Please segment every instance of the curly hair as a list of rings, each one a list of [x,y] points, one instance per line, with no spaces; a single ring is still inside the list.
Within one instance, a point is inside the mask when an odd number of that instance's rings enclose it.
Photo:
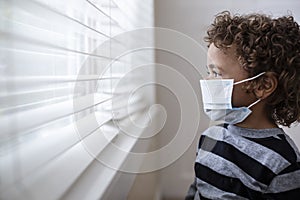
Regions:
[[[300,105],[299,101],[300,97],[300,31],[299,26],[294,20],[293,16],[286,16],[275,18],[262,14],[236,15],[232,15],[227,11],[217,14],[215,19],[209,28],[205,40],[209,45],[213,43],[218,48],[223,50],[235,45],[237,59],[242,67],[249,72],[249,76],[253,76],[263,72],[273,72],[276,76],[278,83],[276,90],[268,98],[267,103],[270,117],[279,125],[288,126],[295,122],[300,122]]]

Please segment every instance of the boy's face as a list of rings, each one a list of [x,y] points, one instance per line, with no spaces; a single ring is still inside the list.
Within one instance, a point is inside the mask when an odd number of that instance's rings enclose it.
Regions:
[[[209,74],[206,79],[234,79],[234,82],[240,81],[249,78],[248,72],[241,67],[235,55],[235,48],[231,47],[226,50],[221,50],[217,48],[214,44],[211,44],[208,50],[207,57],[207,66]],[[254,95],[255,94],[250,93],[246,93],[246,92],[242,87],[244,83],[240,83],[242,84],[234,85],[232,97],[232,105],[235,107],[249,106],[252,103],[257,100]]]

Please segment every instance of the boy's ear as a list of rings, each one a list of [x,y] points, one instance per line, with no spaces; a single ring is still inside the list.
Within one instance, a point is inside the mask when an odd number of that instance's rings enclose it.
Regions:
[[[265,99],[273,93],[277,87],[278,82],[277,78],[276,73],[272,72],[266,72],[258,81],[257,86],[253,91],[253,92],[257,98],[264,99]]]

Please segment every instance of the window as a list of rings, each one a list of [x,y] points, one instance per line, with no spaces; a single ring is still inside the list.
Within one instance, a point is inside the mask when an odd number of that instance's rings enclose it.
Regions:
[[[0,116],[0,168],[1,178],[0,197],[4,199],[57,199],[61,198],[70,199],[75,196],[87,199],[100,199],[104,194],[105,190],[115,176],[115,171],[104,167],[95,157],[105,150],[110,141],[120,137],[120,128],[116,122],[124,123],[130,117],[140,118],[147,107],[150,99],[146,101],[142,94],[132,95],[128,101],[128,91],[137,84],[139,79],[145,78],[140,74],[135,74],[129,78],[125,78],[132,70],[138,59],[142,63],[146,61],[151,63],[154,54],[140,52],[129,54],[116,58],[114,52],[126,47],[125,41],[116,41],[117,36],[128,31],[141,27],[152,26],[152,1],[143,2],[136,0],[72,0],[68,1],[54,0],[2,0],[0,4]],[[125,158],[118,160],[120,166]],[[87,192],[82,192],[83,187]]]

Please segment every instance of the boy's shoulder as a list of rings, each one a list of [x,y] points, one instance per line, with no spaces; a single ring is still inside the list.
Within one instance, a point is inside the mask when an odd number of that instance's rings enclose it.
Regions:
[[[226,143],[235,146],[235,148],[244,150],[246,149],[254,153],[257,152],[259,155],[262,152],[268,152],[273,155],[274,154],[278,154],[283,158],[291,163],[300,161],[300,154],[299,150],[293,141],[283,130],[279,128],[269,129],[264,130],[264,129],[259,130],[251,129],[240,128],[235,126],[221,124],[219,125],[215,125],[208,128],[202,133],[201,143],[207,139]]]

